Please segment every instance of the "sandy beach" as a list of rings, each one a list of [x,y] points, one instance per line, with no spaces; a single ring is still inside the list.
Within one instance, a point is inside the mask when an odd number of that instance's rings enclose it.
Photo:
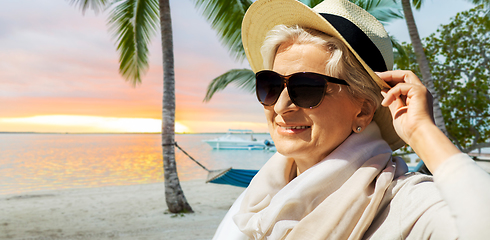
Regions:
[[[22,194],[0,195],[0,239],[33,240],[82,240],[125,239],[129,240],[138,239],[159,240],[163,239],[182,240],[198,240],[211,239],[221,220],[234,201],[244,189],[227,185],[207,184],[201,179],[181,182],[186,198],[196,213],[189,214],[169,214],[165,203],[163,183],[136,185],[44,191],[39,191]],[[485,171],[490,172],[490,161],[479,161],[477,162]]]
[[[79,240],[90,239],[159,239],[192,240],[211,239],[221,220],[234,201],[244,189],[227,185],[207,184],[202,180],[183,181],[181,184],[187,199],[195,213],[178,215],[168,213],[164,197],[164,183],[137,185],[49,191],[43,191],[12,195],[0,195],[0,239],[36,240],[75,239]]]

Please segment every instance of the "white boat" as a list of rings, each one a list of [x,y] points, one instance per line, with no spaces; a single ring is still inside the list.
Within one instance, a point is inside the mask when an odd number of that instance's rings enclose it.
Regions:
[[[207,143],[215,149],[240,150],[260,150],[269,148],[274,146],[272,141],[267,140],[259,141],[253,137],[253,130],[245,130],[229,129],[227,134],[223,136],[214,139],[204,140],[202,141]]]

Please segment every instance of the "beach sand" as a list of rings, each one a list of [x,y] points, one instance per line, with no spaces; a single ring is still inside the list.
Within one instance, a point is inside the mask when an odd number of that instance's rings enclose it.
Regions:
[[[32,192],[23,194],[0,195],[0,239],[33,240],[52,240],[71,239],[82,240],[91,239],[95,240],[114,239],[141,240],[145,239],[152,240],[170,239],[175,240],[192,240],[211,239],[221,220],[236,199],[244,189],[227,185],[207,184],[202,180],[193,180],[181,182],[186,198],[195,212],[191,214],[172,214],[168,213],[164,195],[164,183],[77,189]],[[490,161],[479,161],[478,164],[490,173]]]
[[[164,183],[137,185],[33,192],[24,194],[0,195],[0,239],[39,240],[64,239],[129,239],[163,239],[188,240],[211,239],[221,220],[234,201],[244,189],[227,185],[207,184],[202,180],[180,182],[185,195],[195,213],[189,214],[172,214],[168,213],[164,195]]]

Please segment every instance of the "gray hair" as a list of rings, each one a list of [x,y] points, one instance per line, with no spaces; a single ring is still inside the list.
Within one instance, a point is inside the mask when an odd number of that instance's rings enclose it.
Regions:
[[[280,45],[287,42],[306,44],[313,44],[325,47],[326,51],[331,52],[331,57],[328,61],[325,67],[325,71],[327,75],[345,80],[351,86],[347,87],[351,95],[356,99],[363,99],[377,109],[380,105],[382,98],[379,86],[372,80],[370,75],[342,41],[338,39],[316,30],[303,28],[297,25],[293,26],[277,25],[268,32],[265,40],[261,48],[264,69],[272,69],[276,53]]]

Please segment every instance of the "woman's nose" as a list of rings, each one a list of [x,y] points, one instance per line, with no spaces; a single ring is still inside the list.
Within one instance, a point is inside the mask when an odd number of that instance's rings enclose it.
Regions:
[[[281,93],[279,97],[274,106],[274,111],[278,114],[284,114],[288,112],[296,110],[298,107],[294,104],[290,98],[288,93],[287,88],[284,88]]]

